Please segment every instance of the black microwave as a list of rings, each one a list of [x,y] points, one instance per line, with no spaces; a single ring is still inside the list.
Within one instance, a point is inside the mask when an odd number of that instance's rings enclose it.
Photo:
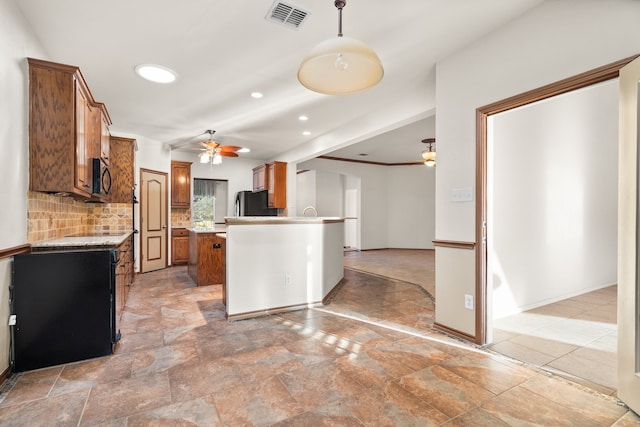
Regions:
[[[110,193],[112,182],[111,175],[108,166],[102,158],[92,158],[93,176],[93,186],[92,191],[93,195],[103,196],[105,197],[109,195]]]

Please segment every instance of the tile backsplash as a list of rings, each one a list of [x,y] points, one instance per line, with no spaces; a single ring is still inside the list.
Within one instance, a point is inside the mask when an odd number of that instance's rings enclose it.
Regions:
[[[59,238],[74,234],[105,233],[125,232],[132,229],[133,208],[131,204],[113,204],[85,203],[68,197],[29,191],[28,196],[27,221],[27,239],[30,243]]]
[[[191,210],[189,209],[171,208],[171,227],[176,228],[185,227],[183,228],[188,228],[192,226],[191,221]]]

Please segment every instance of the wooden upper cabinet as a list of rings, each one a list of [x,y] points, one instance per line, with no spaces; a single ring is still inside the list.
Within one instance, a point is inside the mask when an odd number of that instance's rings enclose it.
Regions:
[[[110,144],[109,142],[111,160],[110,161],[110,169],[112,178],[111,199],[111,203],[132,203],[133,197],[133,189],[135,184],[134,175],[136,143],[135,139],[110,136]]]
[[[110,157],[110,145],[111,137],[110,133],[109,128],[111,121],[107,111],[105,105],[99,102],[98,106],[100,113],[100,151],[99,156],[108,166],[111,162]]]
[[[261,191],[267,189],[267,185],[266,178],[267,180],[266,169],[266,165],[261,165],[253,169],[253,191]]]
[[[279,162],[277,161],[266,164],[267,175],[266,182],[267,180],[268,198],[268,207],[273,208],[287,208],[286,199],[286,182],[287,162]]]
[[[87,134],[90,133],[91,113],[90,106],[87,100],[87,97],[79,81],[74,78],[75,92],[75,112],[76,116],[75,127],[75,151],[74,166],[75,185],[78,190],[85,193],[91,193],[92,177],[92,172],[89,163],[90,157],[88,139]],[[30,154],[30,163],[35,160]],[[57,141],[60,145],[64,145],[64,141]],[[39,147],[35,146],[33,151],[37,151]],[[31,145],[31,137],[30,139],[30,147]],[[74,144],[70,144],[72,148]]]
[[[111,123],[106,107],[102,104],[96,103],[78,67],[55,63],[32,58],[28,58],[29,68],[29,140],[30,190],[53,193],[65,193],[81,199],[91,198],[92,184],[92,158],[100,156],[103,134]]]
[[[191,188],[190,184],[191,180],[190,174],[191,162],[173,161],[171,163],[171,200],[172,198],[171,207],[174,208],[190,208],[191,194]]]

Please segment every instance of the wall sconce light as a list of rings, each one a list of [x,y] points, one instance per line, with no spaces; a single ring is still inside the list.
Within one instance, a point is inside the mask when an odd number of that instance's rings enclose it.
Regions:
[[[436,154],[435,150],[432,146],[435,142],[435,138],[428,138],[421,141],[426,144],[428,144],[428,148],[422,152],[422,156],[424,160],[425,165],[429,167],[434,167],[436,164]]]

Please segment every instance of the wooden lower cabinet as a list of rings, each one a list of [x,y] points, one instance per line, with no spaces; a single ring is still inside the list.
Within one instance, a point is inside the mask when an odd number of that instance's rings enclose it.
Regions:
[[[199,232],[189,231],[189,252],[188,273],[197,286],[204,286],[222,284],[225,260],[223,255],[226,239],[216,235],[219,232]]]
[[[171,251],[172,265],[183,265],[188,263],[189,257],[189,231],[185,228],[172,228]]]
[[[125,306],[129,290],[133,283],[134,275],[133,234],[132,234],[117,248],[119,252],[119,261],[116,267],[116,315],[118,318],[121,316]]]

